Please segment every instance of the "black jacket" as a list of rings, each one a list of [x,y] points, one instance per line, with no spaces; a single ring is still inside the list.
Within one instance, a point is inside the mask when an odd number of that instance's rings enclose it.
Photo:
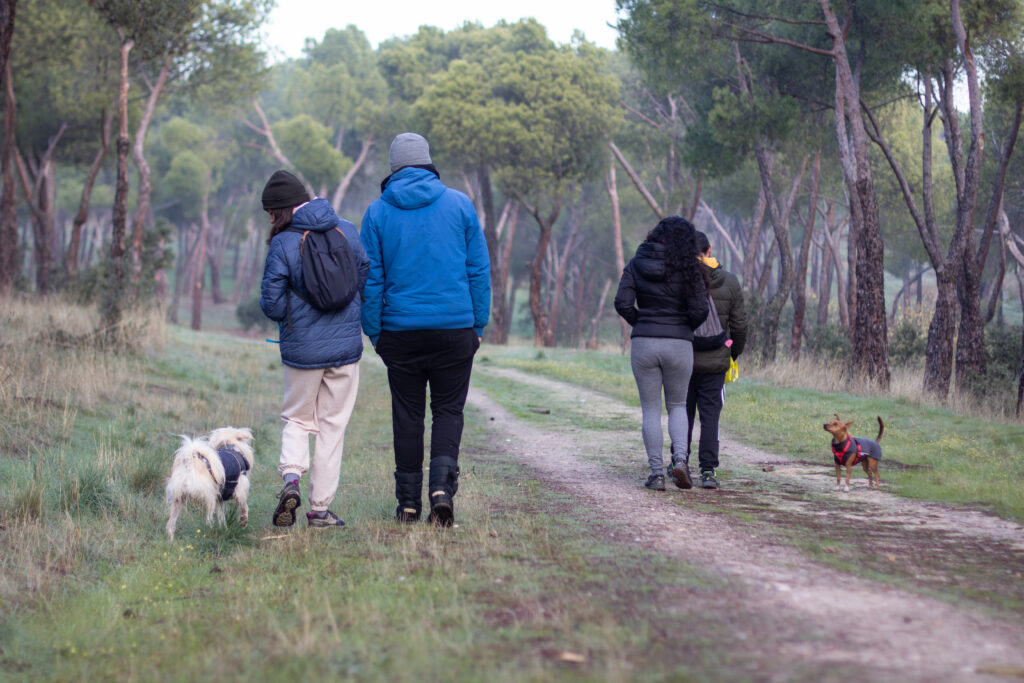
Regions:
[[[695,351],[693,372],[703,374],[725,373],[729,368],[730,356],[737,359],[742,353],[746,345],[748,327],[747,316],[741,285],[736,277],[718,264],[713,268],[703,263],[699,266],[708,273],[710,280],[709,290],[714,301],[723,328],[733,343],[731,347],[724,346],[711,351]]]
[[[697,278],[697,291],[685,291],[680,273],[667,275],[664,244],[645,242],[638,247],[635,255],[624,269],[614,301],[615,309],[633,328],[631,337],[664,337],[693,341],[693,332],[707,317],[709,309],[705,287],[701,278]]]

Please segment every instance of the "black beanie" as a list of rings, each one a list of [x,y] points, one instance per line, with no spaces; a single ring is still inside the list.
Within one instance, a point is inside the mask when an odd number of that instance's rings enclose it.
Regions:
[[[296,176],[286,170],[278,170],[272,174],[262,192],[262,205],[265,210],[294,207],[309,201],[310,197],[305,187]]]

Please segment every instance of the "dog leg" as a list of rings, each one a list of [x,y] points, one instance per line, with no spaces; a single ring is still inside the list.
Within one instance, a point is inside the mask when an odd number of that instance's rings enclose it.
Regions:
[[[835,486],[832,491],[841,491],[841,469],[840,465],[835,465],[836,482]]]
[[[843,492],[850,492],[850,479],[852,472],[852,465],[847,465],[845,469],[846,469],[846,476],[845,483],[843,486]]]
[[[180,500],[174,499],[170,507],[169,519],[166,526],[166,530],[169,540],[173,541],[176,528],[176,522],[185,504]]]
[[[239,518],[240,527],[247,527],[248,511],[247,499],[249,487],[248,477],[241,477],[234,495],[240,509]]]
[[[217,516],[220,526],[226,526],[226,519],[224,507],[223,503],[218,503],[216,507]]]

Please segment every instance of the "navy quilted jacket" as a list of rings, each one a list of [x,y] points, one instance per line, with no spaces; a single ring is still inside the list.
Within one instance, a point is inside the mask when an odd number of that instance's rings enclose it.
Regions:
[[[286,230],[274,236],[269,247],[261,287],[260,307],[266,315],[279,323],[280,351],[283,364],[300,369],[335,367],[358,362],[362,354],[360,298],[358,295],[344,310],[328,313],[319,312],[293,290],[297,290],[305,296],[299,248],[302,234],[293,230]],[[295,212],[291,225],[292,229],[324,232],[339,227],[348,239],[360,265],[360,289],[365,285],[369,264],[358,233],[351,222],[339,218],[327,200],[315,198]]]

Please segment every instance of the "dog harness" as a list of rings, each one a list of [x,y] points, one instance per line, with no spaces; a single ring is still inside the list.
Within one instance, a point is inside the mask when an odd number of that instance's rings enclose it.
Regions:
[[[217,454],[222,464],[225,474],[225,481],[221,488],[221,501],[229,501],[234,493],[241,475],[247,473],[249,469],[248,463],[238,451],[228,446],[218,450]],[[197,456],[205,463],[212,476],[213,472],[210,462],[202,455]]]
[[[848,437],[842,444],[838,445],[833,441],[831,447],[834,457],[836,465],[845,466],[848,458],[852,455],[853,459],[851,466],[856,465],[865,457],[870,457],[881,461],[881,449],[877,442],[871,440],[852,437]]]
[[[851,465],[857,465],[863,457],[863,453],[860,443],[855,439],[848,436],[842,448],[838,448],[834,441],[831,446],[836,465],[846,466],[846,461],[851,453],[851,447],[855,445],[855,450],[852,452],[853,458]]]

